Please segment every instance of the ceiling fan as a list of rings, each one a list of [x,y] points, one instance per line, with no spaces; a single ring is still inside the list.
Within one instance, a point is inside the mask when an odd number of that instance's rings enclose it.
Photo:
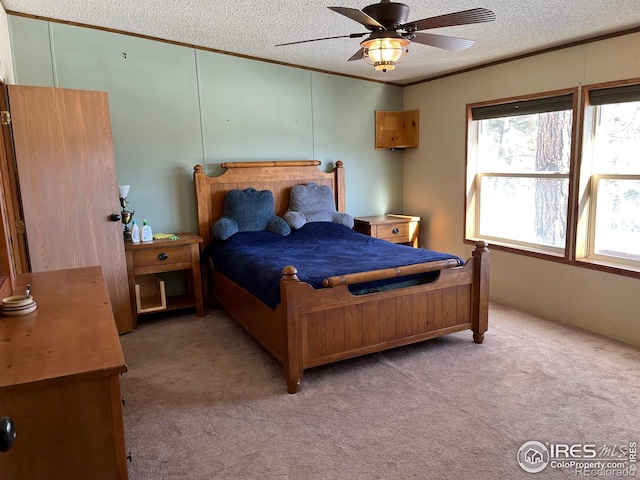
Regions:
[[[481,7],[413,21],[407,21],[410,7],[405,4],[388,0],[381,0],[380,2],[365,7],[361,10],[345,7],[327,7],[331,10],[341,14],[361,24],[371,32],[357,33],[278,44],[277,46],[281,46],[340,38],[359,38],[369,34],[369,37],[361,42],[361,48],[347,61],[353,61],[363,59],[380,71],[394,70],[396,64],[405,58],[408,45],[413,42],[452,51],[461,51],[471,46],[476,42],[466,39],[421,32],[429,29],[494,21],[496,15],[491,11]]]

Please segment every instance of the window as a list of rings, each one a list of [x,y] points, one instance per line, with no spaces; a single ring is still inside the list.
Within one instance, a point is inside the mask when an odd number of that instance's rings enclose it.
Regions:
[[[582,157],[581,200],[582,210],[581,217],[583,236],[578,239],[579,245],[578,258],[616,264],[640,267],[640,85],[625,85],[606,88],[586,89],[585,125]]]
[[[468,105],[467,191],[465,241],[486,240],[495,248],[535,255],[577,265],[640,277],[640,78],[630,81],[596,85],[496,103]],[[574,124],[577,117],[582,119],[579,126]]]
[[[566,249],[567,221],[573,118],[573,92],[493,105],[484,105],[470,108],[469,145],[467,168],[467,238],[485,239],[491,242],[544,252],[555,255],[563,255]]]

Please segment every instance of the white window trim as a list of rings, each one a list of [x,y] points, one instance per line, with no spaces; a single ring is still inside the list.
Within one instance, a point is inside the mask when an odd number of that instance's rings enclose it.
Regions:
[[[566,238],[565,241],[565,248],[555,247],[547,245],[508,238],[496,237],[484,234],[480,235],[480,215],[482,191],[481,186],[482,178],[511,178],[550,179],[565,179],[569,180],[570,173],[547,172],[515,173],[494,173],[482,172],[475,175],[474,187],[476,199],[474,207],[474,227],[471,236],[475,239],[482,240],[486,240],[494,244],[498,243],[504,246],[511,247],[523,248],[529,251],[540,253],[547,253],[556,256],[563,256],[566,248]]]
[[[595,174],[591,176],[589,202],[589,213],[587,251],[586,260],[591,260],[597,262],[602,262],[611,265],[628,266],[640,269],[640,260],[636,260],[631,258],[627,258],[613,254],[604,254],[595,252],[595,238],[597,227],[596,209],[597,203],[599,181],[603,179],[640,181],[640,174],[636,175],[622,174]]]

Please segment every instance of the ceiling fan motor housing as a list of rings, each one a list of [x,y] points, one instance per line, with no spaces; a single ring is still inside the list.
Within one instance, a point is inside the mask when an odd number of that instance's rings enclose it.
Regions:
[[[363,8],[362,11],[376,20],[386,28],[389,30],[394,30],[406,23],[409,15],[409,6],[402,3],[391,2],[387,0],[383,0],[379,3],[370,5]]]

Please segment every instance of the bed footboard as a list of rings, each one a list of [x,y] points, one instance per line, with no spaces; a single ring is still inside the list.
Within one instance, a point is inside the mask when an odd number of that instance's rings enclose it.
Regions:
[[[286,313],[287,342],[283,358],[283,365],[289,393],[299,392],[304,369],[401,346],[469,329],[473,331],[474,342],[482,343],[488,324],[488,279],[489,253],[486,243],[478,241],[475,251],[464,267],[442,269],[438,279],[431,283],[397,290],[354,296],[348,290],[348,279],[336,280],[331,283],[344,283],[328,288],[317,290],[298,280],[296,268],[289,266],[284,269],[281,281],[281,294]]]

